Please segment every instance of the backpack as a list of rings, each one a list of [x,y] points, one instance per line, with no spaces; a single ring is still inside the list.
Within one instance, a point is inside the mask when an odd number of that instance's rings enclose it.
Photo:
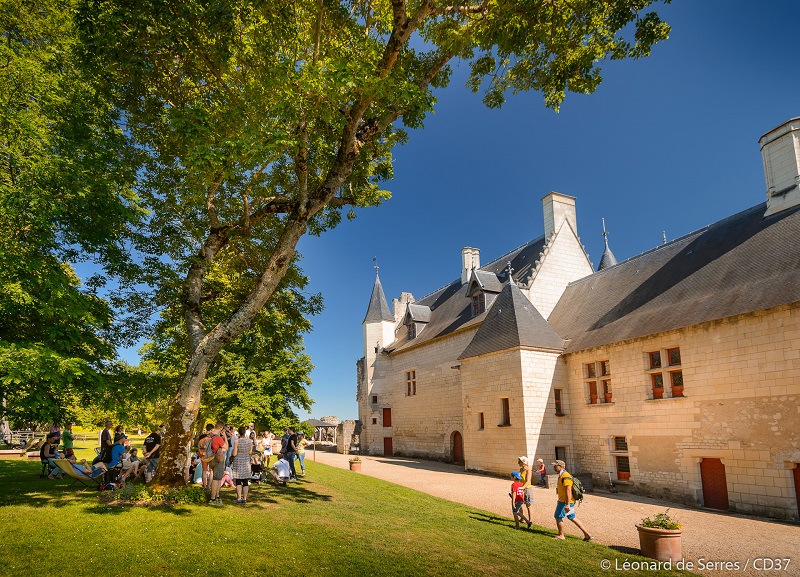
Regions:
[[[581,503],[584,498],[585,491],[581,481],[577,477],[572,477],[573,484],[572,487],[572,496],[576,503]]]
[[[208,435],[200,441],[199,447],[198,447],[202,457],[208,457],[210,452],[213,435]]]

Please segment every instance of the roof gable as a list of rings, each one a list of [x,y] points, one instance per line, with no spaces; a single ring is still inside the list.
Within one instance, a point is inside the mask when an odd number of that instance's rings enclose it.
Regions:
[[[559,351],[563,350],[563,341],[514,283],[508,283],[493,304],[481,325],[459,359],[463,359],[518,347],[527,347]]]

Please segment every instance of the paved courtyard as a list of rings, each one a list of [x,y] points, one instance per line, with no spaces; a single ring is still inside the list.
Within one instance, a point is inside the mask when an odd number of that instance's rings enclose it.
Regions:
[[[670,515],[682,522],[684,531],[682,538],[684,559],[695,563],[694,572],[718,576],[749,575],[800,576],[800,525],[769,521],[748,516],[697,509],[638,496],[611,493],[597,488],[578,508],[578,516],[597,542],[630,554],[638,553],[639,544],[635,524],[643,518],[670,508]],[[462,466],[411,459],[362,456],[362,473],[439,497],[508,517],[512,527],[508,495],[510,480],[464,472]],[[542,488],[535,491],[533,523],[552,530],[555,536],[555,522],[552,515],[556,504],[555,491]],[[349,456],[317,450],[316,462],[347,469]],[[791,559],[787,569],[775,570],[775,559]],[[581,533],[569,522],[567,532],[576,536]],[[308,451],[307,460],[314,460],[314,451]],[[509,473],[513,470],[516,463],[509,463]],[[729,570],[724,568],[725,563],[731,564]],[[699,570],[701,563],[706,570]]]

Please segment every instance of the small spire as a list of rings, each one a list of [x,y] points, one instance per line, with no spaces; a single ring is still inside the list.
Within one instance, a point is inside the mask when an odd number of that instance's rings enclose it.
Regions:
[[[666,245],[667,243],[667,239],[665,230],[663,230],[662,233],[663,240],[663,244]]]
[[[374,257],[373,259],[376,276],[366,316],[363,322],[374,322],[393,321],[394,317],[391,312],[387,303],[378,273],[377,257]]]
[[[508,276],[509,280],[512,280],[512,275],[514,271],[510,259],[507,263],[507,265],[506,269]]]
[[[610,249],[608,242],[608,233],[606,229],[604,218],[602,218],[603,234],[605,249],[602,256],[600,263],[598,267],[598,271],[602,270],[609,267],[617,264],[617,260]]]

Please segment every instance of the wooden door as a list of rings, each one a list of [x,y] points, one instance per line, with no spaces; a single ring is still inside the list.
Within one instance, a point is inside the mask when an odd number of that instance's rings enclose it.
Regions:
[[[794,486],[797,504],[798,510],[799,515],[800,513],[800,463],[796,463],[793,470]]]
[[[725,468],[720,459],[710,458],[703,458],[700,464],[704,506],[710,508],[722,510],[729,510],[729,504]]]
[[[383,408],[383,426],[386,427],[391,427],[392,423],[391,408]]]
[[[390,437],[385,437],[384,440],[384,456],[393,456],[393,451],[392,438]]]
[[[454,463],[460,464],[464,464],[463,441],[462,434],[457,431],[452,434],[452,456]]]

